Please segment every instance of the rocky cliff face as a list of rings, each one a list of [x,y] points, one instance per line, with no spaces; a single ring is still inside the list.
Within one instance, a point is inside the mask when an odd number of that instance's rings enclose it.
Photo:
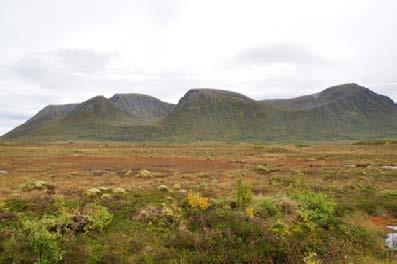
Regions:
[[[77,105],[78,104],[67,104],[63,105],[49,105],[44,108],[41,110],[34,116],[25,123],[25,125],[35,125],[39,124],[43,122],[59,119],[60,119],[64,117],[74,109]]]
[[[109,100],[121,110],[131,115],[136,119],[142,122],[146,123],[150,123],[155,122],[165,117],[174,109],[175,105],[160,101],[159,99],[150,96],[138,94],[130,93],[132,94],[116,94]]]

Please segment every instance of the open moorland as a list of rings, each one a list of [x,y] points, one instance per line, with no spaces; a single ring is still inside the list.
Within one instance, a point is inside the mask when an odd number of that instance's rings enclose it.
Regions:
[[[0,263],[264,263],[391,263],[396,260],[386,248],[384,240],[388,225],[397,225],[397,142],[326,143],[305,145],[230,144],[210,142],[185,145],[70,142],[62,143],[29,145],[8,143],[0,144]]]

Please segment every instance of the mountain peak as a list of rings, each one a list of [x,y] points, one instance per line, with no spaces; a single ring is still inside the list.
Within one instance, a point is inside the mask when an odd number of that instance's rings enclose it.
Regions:
[[[102,95],[98,95],[98,96],[93,97],[82,103],[103,103],[107,101],[108,99]]]
[[[196,102],[200,102],[207,101],[214,102],[215,100],[219,101],[238,102],[253,102],[254,100],[246,96],[239,93],[226,90],[213,89],[209,88],[196,88],[188,91],[179,101],[178,106],[180,106]]]
[[[350,83],[348,84],[344,84],[330,87],[327,89],[317,94],[318,97],[323,98],[323,100],[349,100],[357,101],[361,100],[370,101],[387,106],[393,107],[395,106],[394,101],[390,98],[386,96],[378,94],[367,88],[354,83]]]
[[[62,118],[68,114],[70,112],[78,105],[76,104],[50,104],[41,110],[34,116],[25,123],[25,125],[35,125],[40,124],[40,123],[49,121]]]
[[[149,98],[155,98],[155,97],[148,95],[137,93],[116,93],[109,99],[113,98],[124,97],[136,97],[140,98],[138,97]]]
[[[109,121],[121,119],[126,120],[131,119],[128,115],[119,109],[108,99],[103,96],[96,96],[80,104],[73,109],[69,114],[65,116],[64,121],[90,121],[99,119],[104,120],[111,120]]]
[[[329,96],[327,97],[334,96],[349,96],[356,95],[362,93],[373,93],[371,90],[363,86],[361,86],[355,83],[346,83],[348,84],[343,84],[335,86],[330,87],[326,89],[319,93],[318,94],[318,95],[323,96]]]
[[[330,87],[318,93],[289,99],[264,100],[264,102],[276,106],[286,108],[292,110],[299,110],[316,108],[332,104],[355,105],[362,105],[358,106],[363,110],[369,107],[369,104],[381,106],[381,108],[396,108],[393,100],[388,97],[378,94],[363,86],[353,83],[348,83]]]

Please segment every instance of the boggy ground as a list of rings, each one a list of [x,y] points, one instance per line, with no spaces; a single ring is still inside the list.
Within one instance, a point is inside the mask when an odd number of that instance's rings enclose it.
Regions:
[[[394,223],[397,216],[397,171],[392,166],[397,166],[397,144],[370,144],[328,143],[304,145],[230,144],[211,142],[187,145],[96,143],[69,142],[43,145],[2,144],[0,150],[0,263],[30,263],[36,261],[40,263],[207,263],[388,263],[388,255],[383,245],[385,226]]]

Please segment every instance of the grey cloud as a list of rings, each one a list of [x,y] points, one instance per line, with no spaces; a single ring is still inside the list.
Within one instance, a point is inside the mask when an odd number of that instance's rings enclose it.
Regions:
[[[283,43],[278,44],[271,44],[258,46],[244,49],[239,52],[236,57],[236,61],[249,64],[272,64],[276,63],[297,64],[299,65],[304,64],[313,64],[324,63],[326,60],[312,51],[308,47],[299,44]]]
[[[93,50],[79,49],[60,49],[56,51],[35,53],[27,54],[19,58],[12,67],[16,73],[20,73],[22,76],[30,78],[42,75],[47,72],[56,71],[69,72],[83,74],[94,74],[106,70],[112,58],[116,57],[118,53],[112,52],[98,52]]]
[[[191,79],[191,73],[187,70],[183,69],[163,70],[151,70],[143,68],[135,68],[131,69],[112,67],[110,62],[119,55],[113,52],[99,52],[91,50],[73,49],[61,49],[56,51],[26,54],[20,58],[13,64],[8,67],[15,75],[21,77],[30,84],[34,83],[38,87],[47,91],[47,93],[60,96],[74,92],[74,97],[84,96],[84,91],[87,96],[93,96],[100,93],[107,94],[110,92],[136,92],[147,93],[160,96],[169,96],[169,87],[173,88]]]
[[[30,56],[25,56],[21,58],[14,64],[10,66],[10,69],[16,74],[28,80],[35,81],[39,81],[44,78],[45,78],[45,76],[50,74],[51,68],[49,64],[44,60],[38,56],[34,56],[28,55]]]
[[[149,0],[151,1],[145,0],[147,1],[141,1],[143,8],[147,14],[149,14],[155,18],[159,23],[160,24],[166,24],[176,18],[181,11],[184,5],[184,1],[180,0],[168,0],[164,1]]]
[[[157,26],[161,26],[166,25],[178,16],[186,2],[182,0],[113,0],[110,2],[107,0],[67,0],[63,1],[55,0],[41,0],[37,3],[36,1],[16,0],[2,0],[0,11],[0,29],[2,37],[0,44],[0,54],[4,52],[14,51],[14,49],[21,50],[39,49],[43,47],[51,47],[57,43],[62,41],[66,38],[80,33],[84,36],[93,32],[105,30],[108,25],[119,22],[116,26],[120,27],[127,24],[144,24],[144,28],[147,29],[148,25]]]
[[[113,57],[117,56],[117,53],[105,53],[97,52],[92,50],[78,49],[61,49],[52,54],[58,62],[61,65],[70,70],[83,73],[92,74],[105,70]]]
[[[5,120],[9,120],[22,121],[27,119],[31,117],[27,115],[18,114],[14,114],[10,113],[12,114],[5,112],[7,113],[1,113],[0,111],[1,118]]]
[[[90,79],[94,79],[106,72],[112,59],[118,55],[115,53],[102,53],[91,50],[77,49],[60,49],[60,50],[49,52],[33,53],[22,56],[13,64],[9,68],[17,75],[28,81],[33,82],[40,86],[40,87],[52,89],[55,87],[66,87],[73,88],[87,83]]]

